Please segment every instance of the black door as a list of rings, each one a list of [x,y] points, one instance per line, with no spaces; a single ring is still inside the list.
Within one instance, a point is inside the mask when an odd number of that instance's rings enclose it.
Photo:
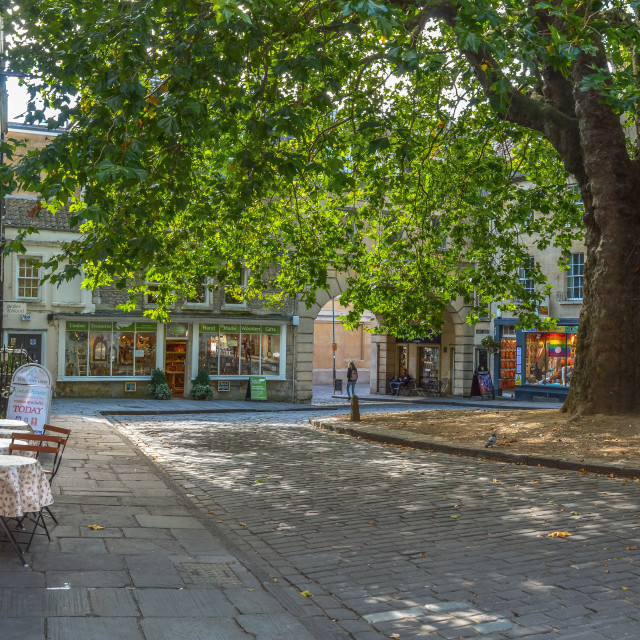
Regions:
[[[9,348],[22,349],[26,351],[32,361],[42,364],[42,333],[8,333],[8,344]]]

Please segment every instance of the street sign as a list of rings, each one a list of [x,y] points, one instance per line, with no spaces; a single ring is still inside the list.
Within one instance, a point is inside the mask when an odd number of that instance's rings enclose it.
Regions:
[[[4,302],[4,309],[7,315],[19,315],[26,314],[27,310],[27,304],[24,302]]]

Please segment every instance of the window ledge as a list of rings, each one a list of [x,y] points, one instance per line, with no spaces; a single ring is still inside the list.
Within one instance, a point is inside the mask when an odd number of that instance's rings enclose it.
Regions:
[[[579,299],[572,299],[560,300],[559,299],[558,304],[563,305],[571,305],[580,304],[584,303],[582,298]]]

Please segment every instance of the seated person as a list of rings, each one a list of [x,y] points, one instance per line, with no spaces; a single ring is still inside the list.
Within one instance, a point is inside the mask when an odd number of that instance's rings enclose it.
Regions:
[[[399,377],[394,377],[390,382],[391,395],[399,395],[399,391],[401,387],[407,386],[412,380],[411,375],[406,371],[403,376]]]

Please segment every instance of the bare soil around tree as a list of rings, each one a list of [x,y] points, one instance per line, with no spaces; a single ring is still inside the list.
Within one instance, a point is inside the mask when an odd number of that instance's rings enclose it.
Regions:
[[[597,461],[610,465],[640,462],[640,415],[623,415],[613,416],[597,415],[572,418],[566,414],[555,410],[411,410],[406,412],[389,414],[365,414],[358,425],[362,427],[379,427],[391,430],[400,430],[418,434],[435,442],[463,447],[483,447],[492,433],[496,433],[497,441],[493,449],[511,453],[552,458]]]

